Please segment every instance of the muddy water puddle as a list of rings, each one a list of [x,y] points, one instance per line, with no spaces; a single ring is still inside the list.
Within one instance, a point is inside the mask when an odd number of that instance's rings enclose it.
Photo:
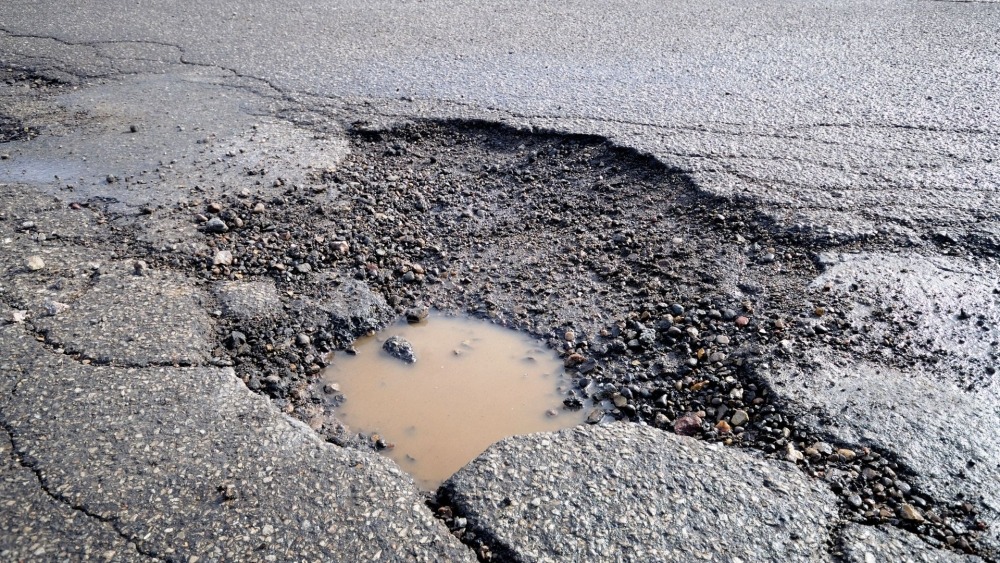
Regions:
[[[558,387],[568,385],[560,359],[542,344],[516,332],[480,320],[433,315],[417,325],[396,325],[373,337],[361,339],[355,345],[357,356],[338,353],[324,375],[326,381],[339,387],[346,400],[339,409],[339,418],[355,431],[376,434],[391,446],[383,451],[430,491],[493,443],[507,436],[562,429],[582,423],[588,409],[572,411],[563,408],[564,395]],[[411,365],[389,355],[382,348],[386,338],[399,335],[411,344],[417,360]]]

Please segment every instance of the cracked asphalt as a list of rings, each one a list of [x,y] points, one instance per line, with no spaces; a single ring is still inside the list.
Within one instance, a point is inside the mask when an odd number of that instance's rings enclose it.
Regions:
[[[1000,439],[1000,343],[998,183],[1000,179],[1000,4],[993,2],[635,2],[620,6],[577,2],[310,2],[203,4],[93,2],[77,5],[7,0],[0,9],[0,546],[4,560],[657,560],[997,561],[1000,557]],[[488,317],[546,339],[580,376],[621,401],[604,414],[620,421],[499,442],[429,496],[389,460],[356,444],[306,386],[320,367],[319,346],[285,358],[287,318],[351,317],[348,334],[368,330],[351,305],[387,317],[419,303]],[[527,238],[493,246],[487,218],[510,203],[466,189],[414,196],[413,183],[482,182],[474,177],[509,171],[553,208],[525,199]],[[636,157],[602,156],[598,172],[613,179],[613,166],[636,167],[619,196],[571,176],[604,141]],[[273,364],[250,362],[231,332],[241,327],[275,330]],[[753,384],[760,400],[730,414],[696,393],[707,382],[739,397]],[[653,273],[680,236],[693,247],[677,260],[692,272]],[[683,430],[681,414],[656,402],[668,398],[699,412],[700,431]],[[445,228],[417,245],[413,231],[432,211]],[[646,183],[651,170],[668,178],[650,198],[627,190]],[[712,212],[752,223],[747,229],[709,227]],[[715,307],[732,303],[750,326],[742,333]],[[517,285],[537,272],[546,285],[526,299]],[[510,160],[473,170],[461,157],[490,162],[489,146]],[[609,248],[621,256],[583,271],[597,250]],[[484,145],[465,140],[497,125],[508,128]],[[498,257],[526,264],[511,272],[493,272]],[[511,134],[540,139],[537,151],[510,141]],[[549,154],[570,162],[526,172]],[[568,326],[594,342],[562,343]],[[386,256],[374,238],[399,233]],[[229,234],[211,233],[209,217],[222,220]],[[636,346],[649,324],[655,348]],[[402,285],[406,273],[430,289]],[[257,248],[260,274],[246,265]]]

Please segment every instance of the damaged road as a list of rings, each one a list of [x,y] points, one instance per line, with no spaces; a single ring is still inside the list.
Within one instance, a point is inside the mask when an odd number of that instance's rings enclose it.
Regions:
[[[739,82],[751,60],[730,53],[714,79],[691,71],[707,61],[680,65],[672,49],[723,48],[704,35],[676,31],[671,50],[658,39],[641,47],[675,83],[659,83],[596,47],[607,36],[637,46],[663,14],[641,24],[616,7],[600,25],[584,7],[575,19],[538,7],[550,20],[528,21],[499,6],[512,35],[534,45],[539,33],[568,42],[529,59],[500,35],[480,43],[476,16],[440,37],[433,26],[411,26],[375,47],[385,64],[360,71],[370,54],[347,40],[305,31],[298,61],[215,50],[177,22],[153,32],[126,19],[107,30],[90,29],[86,16],[58,31],[30,8],[0,21],[0,351],[1,488],[0,554],[10,559],[201,560],[263,559],[610,560],[996,561],[1000,555],[998,351],[1000,284],[996,272],[996,122],[987,79],[968,91],[941,92],[946,76],[959,72],[933,59],[900,65],[896,82],[870,70],[841,93],[806,65],[843,36],[885,45],[849,25],[809,42],[775,22],[782,13],[809,27],[816,5],[793,16],[766,4],[746,16],[789,41],[740,39],[798,63],[800,86],[771,83],[774,61],[756,61],[765,72]],[[336,414],[346,396],[319,379],[323,369],[362,337],[404,317],[421,318],[429,310],[483,318],[541,339],[565,361],[564,407],[587,409],[588,425],[557,433],[505,438],[432,493],[375,451],[386,443],[370,429],[347,428]],[[948,28],[964,26],[995,34],[993,5],[888,6],[935,31],[879,63],[927,49],[962,50]],[[238,46],[260,6],[199,20]],[[385,6],[367,26],[428,21],[436,6]],[[861,96],[885,82],[910,84],[920,78],[928,99],[909,103],[899,88],[881,101]],[[276,30],[310,29],[292,8],[271,21]],[[717,28],[734,25],[731,8],[706,4]],[[333,28],[347,28],[364,10],[335,15],[319,14]],[[414,42],[430,41],[422,61],[400,54]],[[567,61],[574,48],[592,62],[587,74]],[[850,2],[836,9],[843,21],[868,6]],[[571,30],[590,25],[599,32],[573,44]],[[664,108],[652,91],[688,100]],[[342,54],[328,68],[314,58],[332,50]],[[891,19],[885,14],[868,24],[876,32]],[[831,66],[850,65],[852,55],[836,55]],[[851,122],[865,108],[881,117]],[[626,84],[609,102],[608,83]],[[539,61],[563,70],[557,80]],[[691,4],[674,16],[693,19]]]

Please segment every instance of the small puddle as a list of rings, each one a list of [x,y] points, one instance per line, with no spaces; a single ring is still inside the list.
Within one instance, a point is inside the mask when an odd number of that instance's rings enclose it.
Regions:
[[[562,429],[582,423],[588,409],[568,410],[561,404],[566,395],[558,389],[570,384],[563,376],[563,365],[559,358],[542,344],[519,333],[475,319],[433,316],[417,325],[396,325],[375,336],[361,339],[355,345],[357,356],[339,353],[323,375],[326,382],[337,385],[346,399],[338,411],[338,417],[355,431],[375,433],[392,446],[384,450],[425,489],[432,490],[493,443],[507,436]],[[411,343],[418,361],[409,365],[380,349],[386,338],[398,335]]]

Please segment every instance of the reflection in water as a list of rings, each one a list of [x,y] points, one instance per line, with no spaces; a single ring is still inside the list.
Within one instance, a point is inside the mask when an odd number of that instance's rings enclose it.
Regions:
[[[562,429],[583,422],[584,411],[565,411],[557,387],[562,381],[562,362],[541,344],[513,331],[472,319],[433,316],[421,325],[398,325],[356,343],[357,357],[339,353],[323,376],[329,382],[338,384],[346,399],[338,416],[355,430],[376,433],[395,446],[384,451],[415,478],[420,486],[431,490],[497,440],[513,435]],[[418,361],[408,365],[381,350],[382,341],[395,334],[411,342]]]

